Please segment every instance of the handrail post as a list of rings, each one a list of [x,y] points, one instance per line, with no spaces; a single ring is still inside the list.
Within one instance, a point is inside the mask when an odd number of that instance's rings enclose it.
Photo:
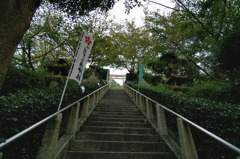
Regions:
[[[156,106],[157,116],[157,122],[158,130],[161,136],[168,136],[168,130],[167,126],[164,112],[163,108],[159,107],[161,106],[157,104]]]
[[[154,119],[153,114],[153,112],[152,105],[148,99],[146,99],[146,113],[147,119],[151,121],[152,120]]]
[[[196,149],[192,135],[190,128],[188,123],[185,123],[182,119],[178,118],[177,119],[177,123],[178,127],[179,135],[180,146],[182,159],[198,159],[198,157]]]
[[[72,107],[68,122],[66,130],[66,133],[70,135],[73,135],[73,139],[75,139],[75,134],[78,120],[79,112],[80,104],[79,102],[74,106]]]
[[[90,100],[89,102],[90,98],[89,95],[84,101],[82,111],[81,118],[86,118],[88,115],[89,109],[88,111],[89,107],[90,102],[89,104]]]
[[[59,114],[50,120],[48,121],[47,125],[42,141],[42,145],[40,147],[38,154],[36,158],[39,159],[52,159],[54,157],[55,151],[57,144],[60,128],[60,126],[62,118],[62,114],[61,113]]]
[[[96,93],[94,93],[93,96],[93,104],[92,108],[93,110],[96,104]]]
[[[136,91],[136,104],[139,108],[139,95]]]
[[[136,105],[136,101],[135,103],[136,99],[136,94],[133,90],[133,101]]]
[[[97,102],[99,102],[101,98],[100,97],[100,91],[98,91],[97,94]]]
[[[138,105],[141,111],[143,112],[142,98],[142,95],[140,93],[138,96]]]
[[[0,153],[0,159],[4,158],[3,157],[3,153],[1,151]]]
[[[92,108],[93,109],[93,94],[89,96],[89,105],[88,110],[89,112]]]
[[[146,99],[143,95],[141,101],[142,103],[142,108],[143,112],[147,113],[146,112],[146,101],[145,103]]]

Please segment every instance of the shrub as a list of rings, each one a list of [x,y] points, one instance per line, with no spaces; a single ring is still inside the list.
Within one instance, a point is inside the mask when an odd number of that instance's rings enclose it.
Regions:
[[[58,106],[63,89],[62,85],[61,87],[45,88],[41,89],[37,88],[29,90],[20,90],[17,92],[8,96],[1,96],[0,99],[0,136],[0,141],[6,139],[48,116],[57,111]],[[35,158],[41,140],[42,134],[44,130],[44,126],[39,129],[35,130],[24,137],[17,141],[14,146],[10,146],[4,149],[4,158],[10,159],[13,158],[22,158],[26,159]],[[80,88],[74,81],[70,81],[65,94],[62,106],[61,108],[70,104],[93,91],[98,87],[96,83],[84,83],[85,88],[86,90],[84,94],[81,94]]]
[[[108,76],[109,69],[104,69],[100,67],[96,66],[89,66],[94,68],[96,69],[96,73],[98,77],[100,80],[101,81],[106,81]],[[90,77],[92,73],[91,68],[86,68],[84,72],[83,78],[86,79]]]
[[[188,90],[187,94],[190,96],[203,98],[216,101],[230,101],[229,98],[231,98],[227,95],[230,90],[231,86],[230,84],[222,82],[216,81],[203,81],[199,82],[195,82],[193,86],[189,87]]]
[[[145,81],[151,84],[152,85],[156,85],[162,82],[162,77],[160,76],[155,76],[151,74],[148,73],[144,73],[144,77],[143,77]]]
[[[1,90],[0,95],[8,95],[9,93],[13,93],[19,91],[17,90],[27,89],[38,88],[42,88],[47,86],[46,79],[46,73],[38,71],[34,71],[25,69],[21,69],[17,68],[14,66],[10,66],[5,79],[3,86]]]
[[[199,125],[237,146],[240,146],[239,142],[236,139],[240,138],[240,122],[239,124],[240,116],[240,106],[235,104],[215,102],[200,98],[194,98],[187,95],[183,93],[175,92],[168,89],[159,89],[159,87],[148,87],[144,86],[140,88],[140,92],[148,96],[167,107],[181,115],[189,119]],[[225,158],[231,158],[236,157],[232,150],[228,151],[224,146],[220,145],[216,142],[210,140],[210,138],[205,136],[199,131],[195,129],[192,129],[195,135],[194,139],[200,154],[200,155],[205,156],[204,158],[212,159]],[[132,85],[130,86],[136,89],[138,85]]]
[[[137,74],[133,74],[127,73],[126,76],[126,81],[133,81],[137,82],[138,78],[138,75]]]

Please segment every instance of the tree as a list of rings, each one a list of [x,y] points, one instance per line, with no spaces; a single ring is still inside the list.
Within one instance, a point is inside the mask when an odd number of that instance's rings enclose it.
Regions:
[[[32,18],[36,10],[39,6],[41,2],[41,0],[25,0],[21,1],[15,0],[11,0],[13,1],[0,1],[0,33],[1,37],[0,42],[0,51],[1,49],[0,58],[0,91],[2,86],[8,67],[11,62],[12,58],[17,46],[25,33],[29,27]]]
[[[195,1],[181,0],[174,0],[176,7],[170,9],[173,9],[173,12],[166,16],[163,16],[156,12],[151,14],[147,16],[146,20],[151,31],[158,41],[162,40],[161,46],[157,46],[164,51],[164,43],[166,47],[168,41],[171,48],[176,45],[178,55],[184,56],[197,68],[213,79],[218,80],[226,80],[226,74],[228,74],[226,70],[221,69],[220,65],[221,65],[218,57],[221,52],[224,41],[225,43],[225,38],[238,32],[240,23],[239,19],[240,17],[240,4],[239,0],[228,1],[224,0],[199,0]]]
[[[110,61],[112,61],[114,67],[119,68],[126,68],[129,72],[131,74],[138,74],[139,63],[140,64],[141,63],[146,65],[154,56],[150,51],[150,50],[152,43],[151,37],[148,31],[145,29],[141,27],[136,27],[134,21],[130,22],[126,21],[126,25],[124,26],[119,24],[115,25],[115,27],[111,29],[110,34],[112,38],[111,40],[111,44],[112,48],[108,55]]]
[[[17,46],[25,33],[28,29],[33,16],[35,12],[40,5],[43,0],[21,0],[23,1],[15,0],[9,1],[0,1],[0,33],[1,37],[0,42],[0,48],[1,52],[0,57],[0,91],[3,84],[8,67],[11,62],[12,58]],[[80,15],[87,14],[88,12],[97,8],[101,8],[105,10],[109,10],[114,4],[116,0],[96,0],[92,1],[86,0],[50,0],[51,3],[58,4],[59,7],[70,14],[76,14]],[[126,4],[130,4],[128,8],[130,8],[135,4],[140,4],[131,2],[137,2],[137,0],[133,0],[129,1],[126,0]]]
[[[164,77],[169,78],[172,72],[173,73],[179,75],[183,75],[192,76],[194,70],[193,67],[189,66],[189,65],[186,61],[186,59],[181,58],[181,59],[177,57],[174,53],[168,53],[164,54],[160,57],[154,59],[153,61],[148,64],[148,67],[156,73],[159,74]]]
[[[38,67],[39,68],[48,58],[52,59],[56,56],[61,56],[61,48],[68,37],[67,33],[63,29],[68,25],[64,21],[65,18],[62,13],[54,9],[53,6],[48,3],[44,3],[36,13],[33,19],[30,27],[28,31],[26,32],[17,48],[17,50],[14,56],[14,61],[17,65],[34,70]],[[54,57],[53,52],[55,55]]]

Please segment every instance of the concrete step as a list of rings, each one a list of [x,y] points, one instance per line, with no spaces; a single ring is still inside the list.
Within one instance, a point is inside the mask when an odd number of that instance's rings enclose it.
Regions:
[[[136,106],[134,105],[118,105],[120,106],[116,105],[114,105],[104,104],[106,105],[102,104],[97,106],[99,107],[97,108],[124,108],[125,109],[132,108],[136,109]]]
[[[169,153],[163,152],[92,152],[94,151],[87,152],[81,151],[77,152],[71,151],[65,151],[63,154],[62,159],[77,159],[81,158],[79,156],[84,159],[174,159],[173,155]]]
[[[174,159],[173,153],[169,153],[169,149],[160,137],[151,126],[144,117],[138,109],[126,94],[121,90],[110,90],[105,96],[92,113],[84,124],[80,129],[76,136],[75,140],[71,141],[68,149],[62,153],[62,159],[77,159],[81,158],[86,159]]]
[[[166,150],[165,143],[161,142],[146,142],[126,141],[107,141],[81,140],[74,140],[76,141],[72,141],[69,148],[70,151],[104,151],[123,152],[165,152]]]
[[[112,118],[108,117],[110,118],[106,117],[92,117],[87,120],[89,121],[96,121],[109,122],[107,121],[116,122],[128,122],[133,123],[131,122],[138,123],[145,123],[147,122],[146,119],[142,119],[144,118],[140,119],[126,118]]]
[[[151,125],[147,123],[136,123],[120,122],[114,122],[110,121],[106,122],[94,121],[89,121],[85,123],[85,126],[99,126],[114,127],[132,127],[147,128],[151,128]]]
[[[133,112],[139,112],[139,110],[135,108],[131,108],[130,110],[130,108],[126,109],[125,107],[125,109],[123,108],[119,109],[121,108],[118,109],[114,108],[104,108],[98,107],[94,109],[95,111],[110,112],[114,111],[115,112],[130,112],[128,111]]]
[[[153,129],[151,128],[140,128],[124,127],[114,127],[98,126],[83,126],[85,127],[81,128],[81,131],[86,132],[91,132],[108,133],[118,133],[135,134],[153,134],[155,133]]]
[[[96,109],[93,111],[99,111],[104,113],[105,112],[120,113],[140,113],[140,111],[139,110],[135,110],[121,109]]]
[[[127,113],[123,112],[124,113],[118,112],[107,112],[94,110],[93,114],[101,114],[105,115],[103,114],[110,115],[117,115],[115,114],[119,115],[117,114],[122,115],[142,115],[139,111],[135,112],[125,112]]]
[[[117,111],[111,111],[107,110],[109,111],[104,111],[94,110],[94,113],[99,114],[117,114],[121,115],[119,114],[124,115],[137,115],[142,114],[138,111],[119,111],[121,112]]]
[[[102,118],[127,118],[131,119],[129,118],[136,119],[144,119],[144,117],[140,115],[129,115],[117,114],[113,115],[109,114],[111,115],[107,114],[109,115],[103,114],[93,114],[89,117]]]
[[[107,141],[140,141],[153,142],[157,142],[161,141],[160,137],[158,135],[146,134],[131,134],[113,133],[102,133],[84,132],[79,132],[76,137],[76,140],[90,140]]]

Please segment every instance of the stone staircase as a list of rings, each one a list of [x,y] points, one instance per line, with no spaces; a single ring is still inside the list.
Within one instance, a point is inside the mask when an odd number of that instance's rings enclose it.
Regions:
[[[97,105],[95,109],[91,115],[77,134],[75,140],[72,141],[68,149],[62,153],[62,159],[131,159],[173,159],[175,158],[164,142],[160,138],[158,134],[157,134],[131,100],[125,93],[122,89],[110,89],[108,93],[104,97],[101,102]]]

